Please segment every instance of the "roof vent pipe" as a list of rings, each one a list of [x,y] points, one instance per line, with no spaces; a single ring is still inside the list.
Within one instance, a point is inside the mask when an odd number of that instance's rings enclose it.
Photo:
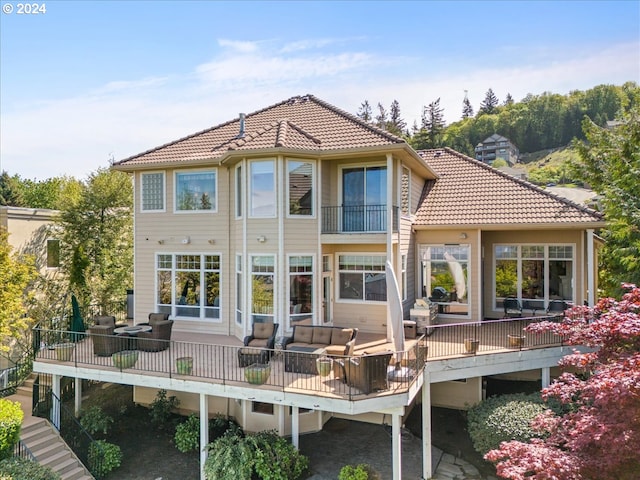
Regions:
[[[239,117],[239,133],[236,138],[244,138],[245,134],[245,114],[240,112]]]

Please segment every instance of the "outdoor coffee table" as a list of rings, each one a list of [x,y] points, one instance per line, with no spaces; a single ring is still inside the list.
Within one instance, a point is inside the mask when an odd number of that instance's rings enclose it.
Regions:
[[[115,328],[114,331],[115,334],[127,334],[131,336],[137,336],[138,333],[143,332],[148,332],[152,331],[152,326],[148,325],[136,325],[132,326],[127,326]]]
[[[318,371],[316,365],[316,359],[325,354],[327,349],[323,348],[296,346],[290,346],[285,351],[285,371],[288,372],[304,373],[317,375]]]

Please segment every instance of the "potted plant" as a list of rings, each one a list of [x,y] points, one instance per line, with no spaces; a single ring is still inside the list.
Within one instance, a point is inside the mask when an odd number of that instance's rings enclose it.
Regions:
[[[319,376],[325,377],[329,375],[332,369],[333,363],[333,359],[329,357],[324,356],[316,359],[316,365]]]
[[[121,370],[133,367],[137,361],[139,352],[136,350],[125,350],[112,354],[113,365]]]
[[[466,338],[468,339],[464,339],[464,345],[466,354],[467,353],[476,353],[478,349],[479,345],[479,340],[474,338]]]
[[[522,335],[509,334],[508,337],[508,346],[511,348],[520,348],[524,346],[525,337],[526,336]]]
[[[75,349],[75,344],[71,343],[60,343],[54,345],[54,349],[56,353],[56,358],[60,361],[69,361]]]
[[[180,357],[176,359],[176,369],[178,373],[182,375],[191,375],[192,371],[193,363],[193,357],[188,356],[186,357]]]
[[[252,384],[264,384],[269,378],[271,369],[269,364],[262,364],[257,363],[247,366],[244,371],[244,374],[246,381]]]

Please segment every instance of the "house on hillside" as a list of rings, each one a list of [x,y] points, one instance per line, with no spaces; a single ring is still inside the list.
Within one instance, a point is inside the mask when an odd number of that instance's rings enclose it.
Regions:
[[[311,95],[297,96],[115,163],[112,168],[131,173],[135,187],[135,324],[146,322],[150,312],[166,313],[173,321],[172,345],[163,352],[141,352],[141,370],[120,370],[92,354],[90,341],[77,346],[73,362],[55,361],[49,352],[40,352],[33,369],[59,377],[91,378],[134,385],[136,403],[150,403],[160,387],[179,397],[185,410],[199,411],[201,419],[218,412],[235,417],[246,430],[274,429],[296,442],[300,433],[320,430],[331,416],[392,424],[394,479],[401,479],[401,418],[417,404],[422,404],[424,423],[424,478],[431,476],[430,405],[464,408],[482,399],[482,376],[534,370],[545,385],[562,351],[561,343],[527,343],[524,349],[508,350],[500,342],[476,355],[466,355],[460,346],[467,327],[488,332],[508,327],[521,331],[522,324],[504,321],[504,300],[512,296],[527,307],[522,316],[540,316],[555,299],[575,304],[595,303],[598,244],[594,232],[605,225],[601,215],[450,149],[414,151],[408,143]],[[311,373],[289,377],[287,350],[279,352],[283,339],[302,326],[328,326],[358,333],[354,361],[350,354],[343,361],[361,363],[377,350],[398,350],[387,336],[393,313],[387,298],[387,260],[398,283],[404,319],[409,321],[415,305],[437,300],[437,325],[421,325],[415,338],[408,334],[405,359],[412,373],[403,381],[386,379],[387,358],[380,383],[371,391],[343,385],[339,377],[324,381]],[[258,325],[279,324],[269,387],[248,384],[233,372],[249,368],[236,365],[243,339]],[[186,377],[175,374],[170,359],[192,349],[201,372]]]
[[[510,167],[519,161],[519,150],[510,140],[503,136],[502,136],[495,133],[488,137],[482,142],[475,147],[475,158],[480,161],[490,165],[497,159],[504,159]]]

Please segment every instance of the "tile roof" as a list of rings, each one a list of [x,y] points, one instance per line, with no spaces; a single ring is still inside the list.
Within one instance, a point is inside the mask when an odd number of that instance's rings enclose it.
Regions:
[[[115,163],[114,166],[130,167],[150,165],[158,166],[164,163],[199,160],[219,160],[232,151],[257,150],[276,148],[299,149],[319,152],[345,149],[346,150],[406,143],[402,139],[362,121],[356,117],[311,95],[297,96],[245,116],[245,135],[239,139],[240,120],[236,119],[213,127]]]
[[[546,225],[569,226],[577,223],[605,225],[602,215],[595,211],[548,192],[528,182],[508,175],[485,164],[448,148],[420,151],[418,153],[439,176],[438,180],[430,180],[425,184],[419,208],[416,213],[414,225],[419,226],[490,225],[497,227],[511,225]]]

